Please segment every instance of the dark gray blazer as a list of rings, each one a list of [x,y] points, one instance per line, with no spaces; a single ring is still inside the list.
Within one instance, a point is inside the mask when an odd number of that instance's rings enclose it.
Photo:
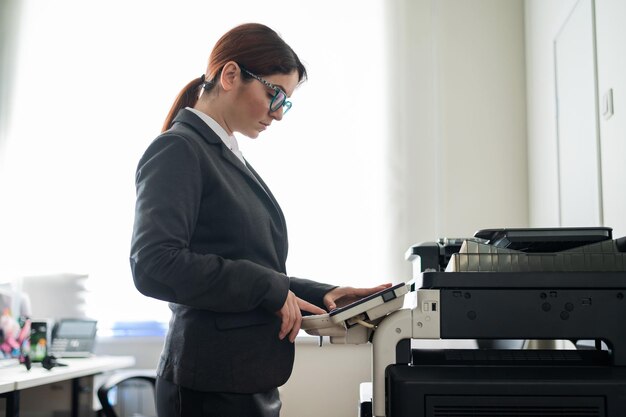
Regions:
[[[277,339],[281,323],[275,312],[282,308],[289,288],[298,296],[321,307],[323,295],[334,287],[308,280],[288,277],[285,268],[288,246],[286,226],[282,211],[266,185],[251,167],[246,167],[198,116],[187,110],[180,110],[171,129],[157,137],[148,148],[139,162],[136,175],[136,208],[130,260],[135,286],[145,295],[170,302],[172,316],[163,352],[158,367],[158,376],[194,390],[244,393],[263,392],[285,383],[291,373],[295,346],[286,339]]]

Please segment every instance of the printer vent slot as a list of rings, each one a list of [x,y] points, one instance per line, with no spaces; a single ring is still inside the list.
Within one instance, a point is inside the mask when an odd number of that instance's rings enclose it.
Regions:
[[[596,397],[536,396],[532,395],[524,396],[445,396],[428,396],[426,400],[427,417],[454,417],[461,416],[484,417],[504,416],[527,417],[560,417],[565,416],[588,417],[606,417],[603,397]]]

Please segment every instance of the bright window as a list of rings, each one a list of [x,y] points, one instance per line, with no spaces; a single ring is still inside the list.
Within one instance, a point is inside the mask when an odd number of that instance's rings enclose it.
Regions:
[[[293,108],[287,116],[255,140],[239,137],[242,152],[270,186],[286,214],[290,243],[288,274],[343,285],[367,286],[391,279],[385,275],[383,220],[384,212],[383,161],[387,119],[384,66],[384,2],[373,0],[294,2],[232,1],[228,2],[129,0],[88,1],[80,0],[24,0],[22,22],[10,129],[1,176],[0,243],[3,276],[20,276],[69,272],[88,273],[88,315],[99,319],[103,328],[117,320],[169,320],[167,304],[141,296],[133,286],[128,259],[134,208],[134,170],[143,151],[156,135],[177,93],[189,81],[204,72],[211,47],[224,32],[238,24],[255,20],[276,29],[298,54],[307,67],[310,79],[292,96]]]

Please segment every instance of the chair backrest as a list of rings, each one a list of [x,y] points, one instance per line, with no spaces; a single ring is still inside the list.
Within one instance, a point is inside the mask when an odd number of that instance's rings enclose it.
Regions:
[[[115,417],[136,416],[140,415],[147,416],[156,416],[155,405],[155,392],[156,374],[155,370],[132,369],[117,371],[110,375],[98,389],[97,394],[99,400],[102,407],[102,413],[104,417]]]

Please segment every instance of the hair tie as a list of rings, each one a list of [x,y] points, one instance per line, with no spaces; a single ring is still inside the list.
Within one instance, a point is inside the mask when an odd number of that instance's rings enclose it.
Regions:
[[[203,89],[207,90],[211,89],[214,83],[212,82],[214,81],[207,81],[206,78],[205,74],[202,74],[200,78],[200,83]]]

